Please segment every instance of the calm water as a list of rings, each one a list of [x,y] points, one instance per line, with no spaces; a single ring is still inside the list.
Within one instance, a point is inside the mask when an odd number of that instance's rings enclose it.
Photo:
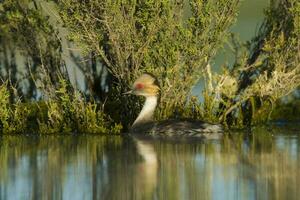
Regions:
[[[300,194],[299,188],[300,180],[300,146],[299,129],[275,128],[277,129],[256,129],[251,134],[239,133],[232,133],[220,140],[208,141],[180,142],[154,141],[137,141],[119,136],[94,136],[90,135],[74,136],[0,136],[0,199],[79,199],[120,199],[124,200],[143,199],[279,199],[296,199]]]

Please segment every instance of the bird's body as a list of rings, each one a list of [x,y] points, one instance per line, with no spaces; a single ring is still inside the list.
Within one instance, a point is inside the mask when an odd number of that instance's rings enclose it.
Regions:
[[[183,139],[192,138],[197,138],[201,139],[206,138],[217,138],[221,136],[223,132],[222,126],[221,125],[204,122],[199,120],[187,119],[172,119],[159,122],[156,122],[153,120],[154,112],[158,102],[159,88],[158,83],[156,79],[153,75],[146,73],[136,80],[133,86],[133,90],[130,93],[143,96],[146,98],[144,105],[140,113],[134,122],[131,128],[130,133],[140,137],[150,137]]]

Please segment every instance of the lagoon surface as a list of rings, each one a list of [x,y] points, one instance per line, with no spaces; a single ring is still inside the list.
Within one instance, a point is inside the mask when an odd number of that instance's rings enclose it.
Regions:
[[[64,199],[68,200],[99,199],[120,199],[124,200],[141,199],[246,199],[299,199],[300,169],[300,128],[284,127],[257,128],[248,133],[242,132],[229,132],[220,140],[197,141],[181,142],[138,140],[129,137],[115,136],[77,135],[43,136],[29,135],[25,136],[9,135],[0,137],[0,199],[22,199]]]

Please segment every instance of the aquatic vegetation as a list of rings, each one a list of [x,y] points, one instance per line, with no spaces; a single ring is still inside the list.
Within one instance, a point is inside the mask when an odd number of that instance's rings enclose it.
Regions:
[[[232,44],[236,52],[236,59],[233,66],[223,66],[223,71],[217,73],[211,70],[210,64],[219,48],[230,38],[229,30],[238,13],[240,0],[175,1],[145,1],[141,2],[131,1],[87,1],[83,3],[76,0],[30,1],[21,0],[0,2],[0,80],[8,80],[1,85],[0,115],[1,132],[6,133],[38,132],[42,133],[71,132],[89,132],[93,133],[120,132],[121,123],[125,130],[133,121],[141,107],[141,99],[137,97],[129,97],[121,94],[129,89],[135,79],[144,72],[153,73],[160,81],[161,92],[159,108],[156,113],[156,119],[187,117],[222,123],[229,127],[243,127],[265,122],[280,115],[278,108],[280,98],[290,93],[300,85],[299,58],[299,2],[295,0],[279,0],[271,5],[265,12],[265,20],[255,38],[245,44],[240,44],[234,38]],[[205,89],[201,95],[204,100],[200,103],[197,98],[190,96],[191,88],[202,78],[205,83]],[[84,78],[70,82],[72,67],[80,71]],[[80,61],[72,50],[73,44],[85,56]],[[67,51],[75,66],[67,66],[64,57]],[[17,56],[24,56],[24,67],[18,67]],[[68,38],[63,38],[60,32],[63,25],[67,30]],[[56,18],[52,19],[44,8],[51,8]],[[63,42],[67,39],[69,49],[65,49]]]
[[[265,21],[262,25],[258,34],[253,40],[244,45],[237,45],[236,60],[234,66],[225,66],[222,73],[211,72],[210,65],[206,65],[206,87],[204,92],[203,117],[222,122],[229,126],[235,126],[242,127],[265,122],[272,119],[272,112],[279,104],[280,98],[286,96],[299,87],[300,83],[300,56],[299,52],[300,40],[299,36],[300,25],[299,21],[300,11],[300,3],[294,0],[289,0],[288,3],[281,1],[277,4],[271,4],[269,9],[266,12],[266,17]]]
[[[5,133],[25,133],[27,129],[28,124],[29,124],[27,120],[30,112],[30,108],[29,108],[23,104],[18,100],[15,104],[11,104],[10,99],[10,94],[8,90],[8,83],[6,82],[0,86],[0,116],[0,132]],[[13,88],[11,87],[11,89],[15,89]]]
[[[111,119],[106,115],[96,102],[86,101],[78,91],[71,92],[67,89],[69,85],[64,79],[60,79],[59,86],[55,93],[48,99],[37,102],[25,103],[18,101],[14,103],[9,102],[9,95],[6,83],[0,86],[0,98],[1,96],[0,107],[1,124],[0,131],[3,133],[38,133],[43,134],[60,133],[86,133],[109,134],[119,134],[122,128],[121,125],[113,123]]]
[[[49,133],[49,127],[52,132],[68,132],[75,133],[73,132],[90,133],[119,133],[121,129],[121,125],[111,125],[112,121],[105,115],[102,109],[95,103],[85,101],[78,91],[71,92],[67,89],[69,85],[64,79],[60,79],[60,86],[55,95],[54,98],[47,101],[48,113],[48,119],[46,125],[43,123],[40,125],[46,129],[41,132]]]
[[[9,94],[7,88],[6,89],[6,84],[2,84],[0,88],[0,115],[1,125],[1,129],[8,129],[9,127],[8,121],[10,116],[9,101]]]
[[[129,113],[132,117],[139,108],[136,103],[138,99],[125,100],[120,94],[128,89],[132,82],[143,71],[147,71],[156,75],[160,81],[161,90],[160,109],[156,114],[157,118],[162,119],[169,117],[194,117],[223,123],[229,126],[236,126],[241,127],[263,122],[271,118],[271,113],[277,100],[288,94],[299,86],[299,56],[298,52],[299,42],[299,4],[296,0],[282,1],[271,4],[270,8],[266,10],[266,18],[255,38],[245,45],[233,42],[236,46],[236,60],[234,66],[225,66],[223,72],[218,74],[212,71],[209,64],[215,53],[228,36],[228,29],[233,22],[238,10],[239,1],[181,1],[175,5],[168,1],[146,1],[142,3],[134,2],[121,3],[105,1],[101,3],[97,2],[90,2],[80,6],[75,5],[68,0],[58,0],[58,6],[61,18],[70,31],[70,39],[82,47],[85,52],[93,52],[107,68],[115,84],[109,95],[113,100],[120,99],[119,103],[123,104],[121,113]],[[198,105],[189,96],[191,88],[201,77],[205,79],[206,88],[203,94],[204,102]],[[94,8],[90,11],[88,19],[86,12],[90,8]],[[128,125],[128,120],[122,122]]]
[[[129,116],[122,120],[122,124],[131,124],[139,109],[137,105],[137,98],[130,98],[120,95],[129,89],[133,82],[141,73],[146,71],[154,74],[160,82],[161,91],[160,104],[160,109],[157,113],[157,118],[162,119],[175,115],[175,109],[181,109],[186,103],[191,89],[199,79],[206,65],[216,53],[218,47],[222,46],[228,32],[230,25],[234,23],[238,10],[239,0],[231,0],[217,1],[213,0],[203,1],[176,1],[176,5],[173,1],[145,1],[141,2],[131,1],[120,2],[108,1],[90,1],[79,5],[80,1],[58,0],[57,5],[59,12],[64,24],[69,30],[69,39],[79,45],[84,52],[96,55],[99,60],[108,70],[111,82],[109,86],[111,88],[107,94],[111,101],[118,103],[118,114]],[[115,109],[109,109],[113,116]]]

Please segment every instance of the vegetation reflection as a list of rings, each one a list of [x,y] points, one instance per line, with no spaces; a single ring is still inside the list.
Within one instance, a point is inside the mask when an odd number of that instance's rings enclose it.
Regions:
[[[54,136],[38,137],[2,136],[0,143],[0,198],[14,197],[18,198],[47,199],[66,199],[70,198],[105,199],[187,199],[210,198],[221,199],[225,196],[230,199],[234,198],[247,199],[263,198],[272,199],[296,199],[300,173],[299,166],[299,139],[288,134],[284,136],[274,135],[274,131],[260,129],[251,134],[231,133],[225,136],[221,141],[189,142],[140,141],[131,138],[95,136]],[[21,172],[23,182],[16,178]]]

